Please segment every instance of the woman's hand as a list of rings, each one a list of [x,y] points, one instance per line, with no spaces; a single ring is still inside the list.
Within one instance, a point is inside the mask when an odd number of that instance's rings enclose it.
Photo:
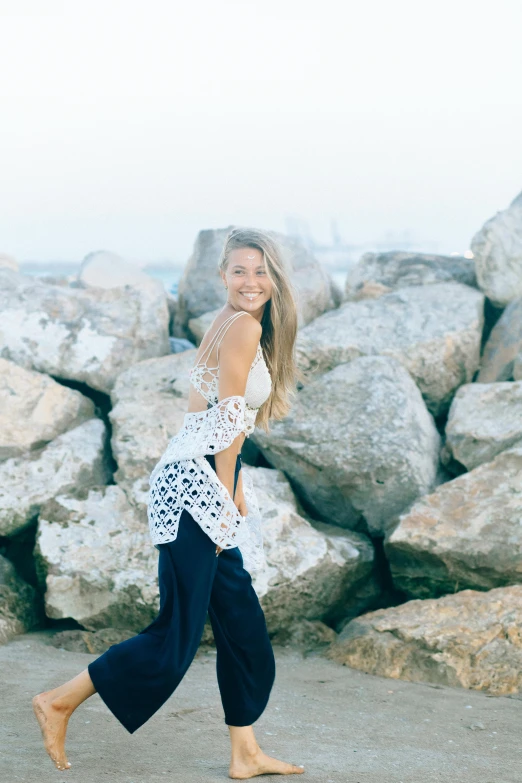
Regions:
[[[244,495],[242,489],[238,487],[235,494],[234,501],[239,512],[242,516],[247,517],[248,511]],[[216,546],[216,557],[222,551],[222,547]]]

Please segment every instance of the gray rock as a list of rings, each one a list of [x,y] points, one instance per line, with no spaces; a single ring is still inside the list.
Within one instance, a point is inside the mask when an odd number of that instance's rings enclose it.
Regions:
[[[77,279],[86,286],[110,289],[129,285],[140,288],[151,284],[155,287],[163,285],[151,278],[137,266],[126,261],[114,253],[106,251],[95,251],[85,257],[79,269]]]
[[[35,555],[45,592],[46,614],[53,618],[73,617],[88,630],[118,628],[138,632],[156,616],[159,604],[157,585],[157,552],[150,542],[144,508],[130,502],[121,487],[111,486],[91,491],[85,500],[62,494],[45,505],[41,511]],[[244,466],[244,470],[251,471],[261,505],[268,566],[264,571],[255,575],[254,584],[262,603],[270,630],[277,630],[295,619],[320,619],[334,612],[349,612],[351,607],[367,604],[376,591],[373,581],[373,549],[367,538],[339,530],[317,531],[298,514],[296,503],[286,480],[279,472]]]
[[[0,358],[0,461],[20,455],[25,452],[40,448],[62,433],[77,426],[95,415],[93,402],[78,392],[61,385],[48,376],[32,371],[25,370],[12,362]]]
[[[292,621],[329,619],[359,611],[373,601],[378,593],[373,574],[374,550],[367,537],[316,522],[313,527],[299,512],[298,504],[287,480],[280,471],[246,466],[241,469],[250,474],[255,488],[262,520],[262,529],[268,568],[254,575],[253,583],[262,605],[269,630],[273,632],[287,627]]]
[[[137,363],[119,376],[111,393],[113,408],[110,414],[112,426],[112,448],[118,467],[115,477],[118,483],[129,486],[136,480],[148,475],[161,456],[169,441],[179,430],[186,414],[189,385],[188,372],[194,362],[196,351],[194,350]]]
[[[37,625],[42,618],[36,593],[33,587],[23,581],[17,574],[13,565],[5,558],[0,555],[0,644],[4,644],[15,636],[27,632]]]
[[[522,192],[514,200],[507,209],[499,212],[487,222],[473,238],[471,245],[475,258],[477,279],[480,287],[496,307],[504,307],[516,298],[522,297]]]
[[[514,363],[518,354],[522,353],[522,298],[513,301],[506,308],[492,330],[485,346],[481,360],[479,373],[476,380],[481,383],[487,383],[511,380],[514,376]]]
[[[522,445],[504,451],[493,460],[437,488],[435,492],[420,499],[399,519],[399,524],[384,545],[395,585],[412,597],[434,597],[468,588],[484,590],[521,582],[522,567]]]
[[[414,600],[396,607],[376,611],[355,619],[344,628],[336,642],[328,649],[328,657],[353,668],[376,675],[410,681],[419,681],[445,686],[457,686],[502,695],[517,694],[522,688],[522,585],[489,591],[485,593],[468,590],[436,600]],[[483,728],[482,724],[475,724],[475,728]]]
[[[66,288],[46,284],[37,279],[22,276],[0,268],[0,356],[29,369],[33,369],[61,378],[83,382],[100,391],[108,392],[121,372],[139,360],[169,353],[168,330],[168,313],[164,289],[157,283],[140,288],[130,287],[105,290],[101,288]]]
[[[0,536],[10,536],[22,530],[33,521],[38,514],[42,505],[59,493],[68,492],[80,493],[95,485],[104,484],[109,480],[104,448],[106,435],[104,424],[98,419],[92,419],[55,438],[51,443],[41,450],[24,457],[12,458],[0,464]]]
[[[283,645],[297,647],[302,647],[309,650],[322,647],[335,641],[337,637],[336,631],[320,621],[300,620],[280,629],[272,638],[272,643],[278,645]]]
[[[513,367],[513,372],[514,380],[519,381],[517,380],[522,380],[522,352],[517,355],[515,359]]]
[[[169,315],[169,333],[171,336],[174,334],[175,322],[175,316],[177,308],[177,295],[172,294],[170,291],[166,291],[166,298]]]
[[[138,632],[155,618],[159,607],[159,596],[157,584],[157,551],[150,542],[147,525],[142,515],[131,505],[122,489],[114,485],[90,491],[85,499],[63,494],[56,497],[41,509],[35,553],[40,578],[45,589],[46,616],[54,619],[73,618],[87,629],[116,628]]]
[[[200,231],[196,240],[193,252],[186,266],[178,288],[178,306],[175,319],[175,336],[182,335],[190,319],[197,318],[207,312],[222,308],[226,302],[226,292],[218,272],[218,261],[227,235],[232,228]],[[296,240],[275,232],[271,232],[280,243],[285,254],[291,271],[291,279],[297,294],[299,323],[302,325],[308,323],[322,313],[335,307],[340,303],[340,293],[325,270],[306,248]]]
[[[522,381],[516,382],[481,384],[477,383],[464,385],[457,391],[450,409],[446,430],[446,445],[453,458],[470,470],[485,462],[490,461],[498,454],[522,440]]]
[[[15,259],[8,255],[0,252],[0,268],[4,268],[9,269],[15,272],[19,272],[19,267],[18,263]]]
[[[457,388],[464,383],[471,381],[479,363],[481,335],[483,322],[483,296],[476,290],[458,283],[444,283],[425,286],[408,287],[376,299],[345,303],[338,309],[323,315],[298,333],[297,352],[299,365],[306,375],[312,376],[326,372],[336,366],[364,355],[378,354],[395,358],[408,370],[420,389],[430,411],[436,416],[446,411]]]
[[[432,489],[436,478],[440,439],[434,423],[413,380],[397,361],[388,357],[363,357],[338,367],[304,387],[298,395],[288,417],[271,425],[270,435],[258,430],[252,437],[268,461],[287,475],[303,503],[321,520],[346,528],[367,530],[379,535],[396,522],[395,517],[417,498]]]
[[[172,337],[169,339],[170,345],[170,349],[172,354],[180,353],[188,350],[192,350],[195,346],[192,342],[184,338],[176,338]]]
[[[366,253],[353,268],[349,271],[345,286],[345,300],[352,301],[369,298],[373,298],[400,288],[446,282],[459,282],[472,287],[476,287],[476,280],[474,260],[458,256],[447,256],[397,251],[390,251],[382,253]]]
[[[206,332],[210,327],[222,309],[222,307],[218,308],[207,312],[198,317],[188,319],[188,324],[187,324],[189,332],[194,339],[197,345],[199,346]]]
[[[132,631],[121,629],[106,628],[95,631],[75,630],[63,631],[53,634],[50,642],[52,646],[71,652],[78,652],[99,655],[103,653],[111,646],[126,640],[134,635]]]

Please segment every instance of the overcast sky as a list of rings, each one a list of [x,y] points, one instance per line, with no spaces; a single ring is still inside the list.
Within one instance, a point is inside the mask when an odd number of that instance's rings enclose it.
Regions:
[[[345,241],[359,243],[407,231],[414,240],[437,244],[440,252],[465,251],[473,234],[495,211],[505,208],[522,188],[522,2],[518,0],[336,0],[220,0],[102,0],[0,0],[0,250],[23,260],[80,260],[90,250],[105,248],[134,259],[185,261],[199,229],[239,224],[284,230],[288,217],[306,220],[315,239],[329,240],[330,221],[335,218]]]

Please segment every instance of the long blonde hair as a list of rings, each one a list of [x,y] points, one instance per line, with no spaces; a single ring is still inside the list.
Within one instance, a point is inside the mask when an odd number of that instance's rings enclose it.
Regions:
[[[263,255],[268,278],[272,284],[272,298],[266,303],[261,322],[262,327],[261,346],[272,380],[272,391],[266,402],[259,408],[255,423],[269,433],[269,419],[284,419],[291,407],[291,403],[297,392],[296,383],[305,379],[296,364],[295,355],[295,343],[298,326],[298,319],[295,290],[290,278],[288,263],[279,244],[271,234],[254,228],[233,228],[226,237],[218,264],[220,271],[225,272],[228,265],[230,253],[235,249],[248,248],[258,249]]]

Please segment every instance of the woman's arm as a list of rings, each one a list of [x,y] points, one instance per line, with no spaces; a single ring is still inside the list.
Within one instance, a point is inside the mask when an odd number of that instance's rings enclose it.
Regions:
[[[220,401],[227,397],[236,395],[244,397],[249,372],[256,353],[262,330],[260,323],[251,316],[246,316],[237,319],[225,335],[219,349],[219,388],[218,397]],[[235,438],[229,447],[215,454],[215,463],[217,476],[227,488],[233,498],[234,479],[236,460],[244,439],[244,432]]]

